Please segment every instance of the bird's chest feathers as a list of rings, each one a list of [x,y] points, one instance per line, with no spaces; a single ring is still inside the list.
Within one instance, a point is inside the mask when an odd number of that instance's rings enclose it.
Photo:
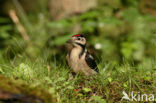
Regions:
[[[82,51],[82,49],[76,48],[75,48],[71,51],[70,55],[71,67],[76,70],[73,71],[78,71],[82,66],[84,62],[85,58],[85,57],[83,54],[80,58],[79,56]]]
[[[74,48],[71,52],[70,55],[70,59],[73,63],[74,62],[80,61],[81,57],[80,59],[79,56],[82,50],[78,48]]]

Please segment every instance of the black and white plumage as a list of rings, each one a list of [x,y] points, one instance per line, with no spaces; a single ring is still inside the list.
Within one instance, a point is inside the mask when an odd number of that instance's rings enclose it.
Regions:
[[[95,74],[98,72],[98,68],[94,59],[89,53],[86,48],[86,40],[83,35],[79,34],[72,36],[67,42],[67,48],[68,52],[66,57],[68,64],[72,71],[72,72],[77,73],[82,73],[88,76]]]
[[[87,52],[85,58],[86,62],[90,68],[96,70],[94,71],[98,72],[98,68],[96,63],[94,59],[89,53],[90,52]]]

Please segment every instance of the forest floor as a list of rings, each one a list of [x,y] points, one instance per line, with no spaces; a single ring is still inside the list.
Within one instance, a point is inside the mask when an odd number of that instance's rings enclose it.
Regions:
[[[91,77],[81,76],[83,75],[76,75],[73,80],[69,80],[69,70],[67,66],[59,64],[58,66],[56,62],[50,63],[48,63],[44,61],[38,60],[31,62],[33,61],[26,60],[28,61],[22,60],[18,61],[20,62],[1,63],[0,66],[0,74],[11,78],[15,80],[15,81],[19,80],[31,86],[35,87],[39,87],[43,89],[53,95],[57,102],[58,103],[116,103],[120,102],[120,103],[140,101],[145,102],[156,101],[152,96],[152,94],[156,96],[156,76],[154,60],[147,64],[152,68],[144,68],[144,66],[131,66],[131,65],[127,63],[121,64],[123,65],[107,63],[109,64],[102,63],[104,64],[98,64],[99,70],[99,74],[95,75]],[[129,97],[129,100],[123,99],[122,98],[126,92]],[[133,93],[135,97],[133,99],[132,94]],[[144,94],[146,94],[144,97],[140,97]]]

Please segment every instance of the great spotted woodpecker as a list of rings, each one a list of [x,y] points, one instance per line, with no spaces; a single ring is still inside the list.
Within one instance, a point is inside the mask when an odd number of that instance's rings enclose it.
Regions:
[[[86,40],[84,36],[80,34],[75,34],[77,35],[73,35],[67,42],[67,48],[68,52],[66,58],[68,64],[72,71],[72,72],[77,73],[82,73],[86,75],[87,76],[88,76],[98,73],[98,68],[94,59],[92,56],[93,55],[90,55],[86,48]]]

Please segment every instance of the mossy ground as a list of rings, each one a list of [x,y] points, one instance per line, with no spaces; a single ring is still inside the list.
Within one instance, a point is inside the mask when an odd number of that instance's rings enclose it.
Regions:
[[[10,65],[1,64],[1,74],[9,77],[17,82],[23,82],[30,86],[35,87],[39,87],[47,91],[52,95],[54,95],[54,99],[55,98],[57,103],[90,103],[94,102],[103,103],[107,102],[108,103],[118,102],[123,103],[121,102],[126,102],[125,100],[121,101],[123,95],[122,92],[125,91],[127,92],[132,91],[149,94],[156,94],[156,86],[155,88],[156,82],[155,61],[153,60],[147,65],[149,66],[141,65],[133,66],[127,63],[124,63],[120,65],[114,64],[110,62],[109,64],[102,63],[98,64],[99,68],[99,74],[95,75],[91,77],[88,77],[80,75],[76,75],[73,80],[69,80],[69,69],[67,66],[52,62],[50,63],[44,62],[40,60],[38,60],[33,62],[27,61],[22,61],[21,63],[13,64],[10,63]],[[24,93],[29,93],[26,91],[31,91],[33,94],[33,89],[30,89],[26,87],[23,89],[19,89]],[[15,91],[15,92],[19,92],[19,90],[16,90],[17,86],[11,86],[11,88],[10,92]],[[44,93],[45,92],[40,92],[36,94],[48,98]],[[2,78],[0,87],[3,86],[3,82],[6,83]],[[9,86],[5,88],[10,88],[10,84]],[[49,102],[49,99],[47,99],[47,102]],[[20,87],[18,88],[21,88],[21,84]]]
[[[5,77],[1,75],[0,76],[0,103],[2,102],[7,103],[54,103],[54,99],[51,94],[47,92],[47,91],[40,88],[36,86],[36,87],[31,86],[22,81],[18,80],[11,79],[7,77]]]

